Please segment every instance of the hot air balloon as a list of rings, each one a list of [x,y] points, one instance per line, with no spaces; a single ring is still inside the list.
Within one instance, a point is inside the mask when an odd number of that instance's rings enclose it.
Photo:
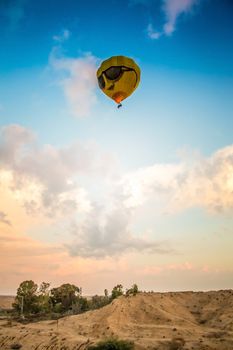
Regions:
[[[135,63],[133,59],[123,56],[114,56],[104,61],[103,61],[97,71],[97,75],[98,83],[100,88],[106,95],[112,99],[118,104],[118,108],[121,107],[121,102],[132,94],[137,87],[140,81],[140,70],[139,66]]]

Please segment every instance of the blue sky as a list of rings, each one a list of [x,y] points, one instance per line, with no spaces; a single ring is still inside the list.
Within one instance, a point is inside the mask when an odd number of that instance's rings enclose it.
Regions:
[[[207,0],[199,2],[189,13],[183,13],[177,19],[177,26],[176,35],[160,41],[146,40],[146,28],[150,22],[154,27],[160,29],[165,17],[159,1],[102,1],[101,4],[77,1],[60,2],[55,4],[53,0],[37,3],[29,0],[13,1],[2,2],[1,9],[1,40],[4,50],[1,50],[1,73],[8,72],[20,68],[39,67],[47,64],[48,55],[51,49],[53,36],[68,28],[72,33],[69,41],[65,46],[66,53],[76,56],[79,51],[85,52],[89,51],[94,52],[97,57],[106,57],[123,52],[127,55],[139,58],[143,63],[167,67],[220,76],[232,75],[232,67],[231,63],[233,58],[232,39],[232,5],[230,1]]]
[[[160,289],[173,288],[171,275],[175,269],[178,275],[177,289],[233,287],[227,282],[232,280],[232,259],[227,247],[232,244],[233,224],[232,220],[233,156],[232,136],[233,124],[233,6],[231,0],[154,0],[96,1],[13,0],[0,2],[0,129],[0,184],[3,195],[0,204],[0,225],[7,256],[22,255],[19,276],[46,279],[39,267],[44,255],[47,264],[51,264],[49,255],[57,261],[46,277],[53,285],[66,279],[74,283],[81,282],[89,293],[102,291],[96,287],[94,273],[101,275],[101,283],[114,284],[114,279],[106,275],[106,264],[128,285],[133,277],[146,288],[152,289],[154,276],[160,280]],[[98,89],[95,72],[102,60],[117,54],[133,57],[141,69],[141,81],[137,90],[125,101],[121,110]],[[1,277],[6,286],[5,293],[13,293],[19,281],[14,276],[15,263],[13,257],[8,272]],[[27,251],[38,252],[38,260],[28,272]],[[93,283],[84,279],[87,272],[93,277]],[[139,274],[131,272],[136,262]],[[193,272],[193,282],[184,274]],[[80,280],[76,281],[75,271],[79,272]],[[23,244],[15,248],[19,238]],[[163,272],[169,277],[163,281]]]

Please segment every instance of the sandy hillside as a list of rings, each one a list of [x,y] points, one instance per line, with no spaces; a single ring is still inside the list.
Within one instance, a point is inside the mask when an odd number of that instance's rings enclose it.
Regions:
[[[14,302],[15,296],[0,296],[0,310],[3,309],[3,310],[6,309],[11,309],[12,307],[12,303]]]
[[[70,316],[60,319],[57,326],[57,321],[46,321],[25,325],[17,324],[9,325],[6,320],[0,322],[0,350],[10,349],[11,344],[16,342],[22,344],[22,350],[82,350],[87,349],[88,345],[97,341],[113,335],[135,341],[135,350],[150,349],[157,350],[193,349],[197,350],[212,349],[233,350],[233,290],[212,292],[187,292],[165,293],[141,293],[134,297],[121,297],[115,300],[110,304],[101,309],[74,316]],[[172,341],[175,338],[179,339],[180,347],[172,347]]]

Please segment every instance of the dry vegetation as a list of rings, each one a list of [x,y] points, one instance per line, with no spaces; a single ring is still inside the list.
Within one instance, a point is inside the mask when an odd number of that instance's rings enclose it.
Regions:
[[[5,320],[0,320],[0,350],[10,349],[35,350],[83,350],[101,340],[116,336],[122,339],[135,342],[135,350],[149,349],[154,350],[177,350],[182,349],[191,350],[207,350],[214,349],[229,350],[233,349],[233,290],[224,290],[226,291],[198,292],[154,293],[140,293],[135,296],[122,296],[116,299],[110,304],[97,310],[89,311],[79,315],[65,317],[58,320],[48,321],[26,324],[22,324]]]

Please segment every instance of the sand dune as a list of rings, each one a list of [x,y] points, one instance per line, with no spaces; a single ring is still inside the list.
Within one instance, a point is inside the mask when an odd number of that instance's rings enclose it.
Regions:
[[[11,327],[6,320],[0,322],[0,350],[10,349],[11,344],[16,342],[23,345],[22,350],[82,350],[87,349],[88,345],[97,341],[114,335],[134,341],[136,350],[150,349],[156,350],[192,349],[199,350],[210,349],[233,350],[233,290],[197,292],[151,293],[141,293],[136,296],[121,297],[101,309],[74,316],[68,316],[57,321],[46,321],[24,325],[14,323]],[[172,347],[172,342],[174,338],[179,339],[180,347]]]

